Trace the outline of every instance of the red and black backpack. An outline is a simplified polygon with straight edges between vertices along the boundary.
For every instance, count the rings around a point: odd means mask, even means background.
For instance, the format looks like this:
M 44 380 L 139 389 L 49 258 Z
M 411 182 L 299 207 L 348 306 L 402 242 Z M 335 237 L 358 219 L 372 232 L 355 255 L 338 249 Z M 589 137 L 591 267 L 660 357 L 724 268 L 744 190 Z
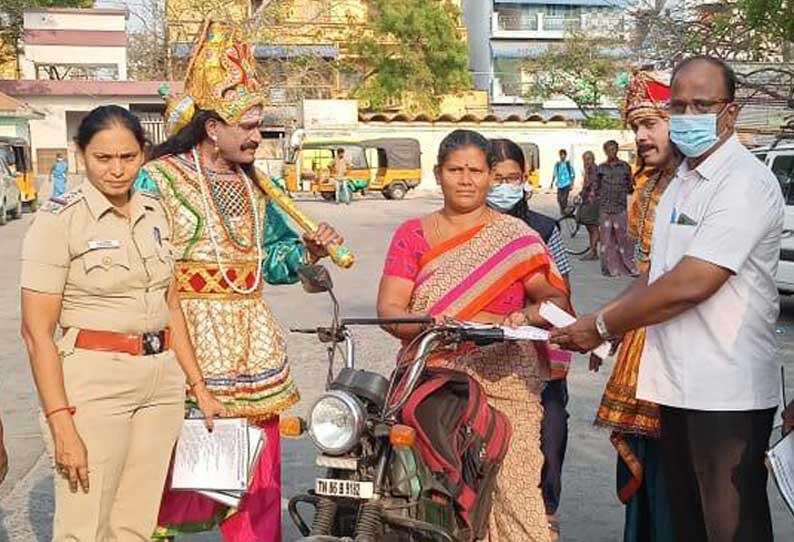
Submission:
M 434 476 L 454 498 L 459 517 L 470 538 L 484 538 L 487 533 L 493 491 L 500 466 L 509 448 L 511 433 L 509 421 L 504 414 L 488 405 L 486 395 L 481 385 L 466 373 L 445 369 L 429 369 L 404 406 L 401 414 L 402 422 L 414 428 L 417 435 L 415 447 Z

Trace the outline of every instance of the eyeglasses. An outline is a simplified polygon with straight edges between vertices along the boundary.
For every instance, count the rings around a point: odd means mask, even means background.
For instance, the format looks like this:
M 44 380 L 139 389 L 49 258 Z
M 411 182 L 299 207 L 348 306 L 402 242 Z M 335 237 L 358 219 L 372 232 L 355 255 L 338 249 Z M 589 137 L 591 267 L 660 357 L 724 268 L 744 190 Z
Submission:
M 523 176 L 519 174 L 511 175 L 503 177 L 499 175 L 494 175 L 494 184 L 513 184 L 515 185 L 523 183 Z
M 730 104 L 732 101 L 728 99 L 721 99 L 719 100 L 694 100 L 690 102 L 678 101 L 671 101 L 667 106 L 667 111 L 672 114 L 686 114 L 689 109 L 696 114 L 706 114 L 715 112 L 713 110 L 714 106 L 722 104 Z

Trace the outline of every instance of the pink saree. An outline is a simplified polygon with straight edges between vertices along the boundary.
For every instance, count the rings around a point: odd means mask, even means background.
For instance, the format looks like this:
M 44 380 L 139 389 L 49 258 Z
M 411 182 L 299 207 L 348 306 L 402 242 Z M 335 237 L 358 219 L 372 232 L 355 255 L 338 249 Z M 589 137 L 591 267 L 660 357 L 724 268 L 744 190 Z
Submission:
M 549 540 L 544 502 L 539 488 L 543 457 L 540 448 L 540 429 L 543 412 L 540 397 L 548 371 L 545 349 L 533 343 L 504 343 L 481 348 L 468 345 L 448 354 L 434 358 L 431 363 L 467 372 L 480 382 L 488 395 L 490 404 L 507 415 L 514 431 L 511 447 L 500 470 L 494 494 L 488 537 L 492 542 L 539 542 Z M 563 293 L 567 293 L 566 285 L 541 238 L 523 222 L 512 217 L 501 215 L 492 222 L 472 229 L 429 249 L 418 257 L 410 308 L 411 312 L 450 316 L 462 320 L 471 319 L 488 308 L 507 291 L 534 274 L 542 274 L 547 282 Z M 386 274 L 393 262 L 387 261 Z

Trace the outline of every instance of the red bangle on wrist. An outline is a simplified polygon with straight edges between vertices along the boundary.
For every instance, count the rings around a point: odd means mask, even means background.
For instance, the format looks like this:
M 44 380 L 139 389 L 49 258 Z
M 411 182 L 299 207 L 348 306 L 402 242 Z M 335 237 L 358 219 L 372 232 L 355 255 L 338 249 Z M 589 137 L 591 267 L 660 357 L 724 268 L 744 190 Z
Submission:
M 50 411 L 50 412 L 45 414 L 45 419 L 48 419 L 53 415 L 60 412 L 67 411 L 68 411 L 70 415 L 74 415 L 76 412 L 76 407 L 72 406 L 66 406 L 58 408 L 57 408 Z

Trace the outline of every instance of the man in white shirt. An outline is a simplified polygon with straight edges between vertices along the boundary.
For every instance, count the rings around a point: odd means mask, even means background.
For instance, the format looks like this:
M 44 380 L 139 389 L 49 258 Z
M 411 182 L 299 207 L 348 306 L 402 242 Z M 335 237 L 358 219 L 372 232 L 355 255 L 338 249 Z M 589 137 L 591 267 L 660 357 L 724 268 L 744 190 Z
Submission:
M 673 71 L 670 134 L 678 149 L 687 157 L 659 203 L 652 244 L 650 273 L 599 312 L 553 334 L 552 340 L 565 347 L 587 352 L 604 340 L 643 326 L 650 326 L 639 372 L 637 397 L 661 404 L 662 443 L 677 541 L 764 542 L 774 540 L 766 491 L 767 473 L 763 462 L 780 390 L 780 369 L 774 328 L 779 309 L 774 277 L 779 257 L 784 208 L 781 191 L 773 174 L 740 144 L 733 130 L 739 108 L 734 102 L 736 78 L 731 68 L 718 59 L 698 55 L 682 62 Z

